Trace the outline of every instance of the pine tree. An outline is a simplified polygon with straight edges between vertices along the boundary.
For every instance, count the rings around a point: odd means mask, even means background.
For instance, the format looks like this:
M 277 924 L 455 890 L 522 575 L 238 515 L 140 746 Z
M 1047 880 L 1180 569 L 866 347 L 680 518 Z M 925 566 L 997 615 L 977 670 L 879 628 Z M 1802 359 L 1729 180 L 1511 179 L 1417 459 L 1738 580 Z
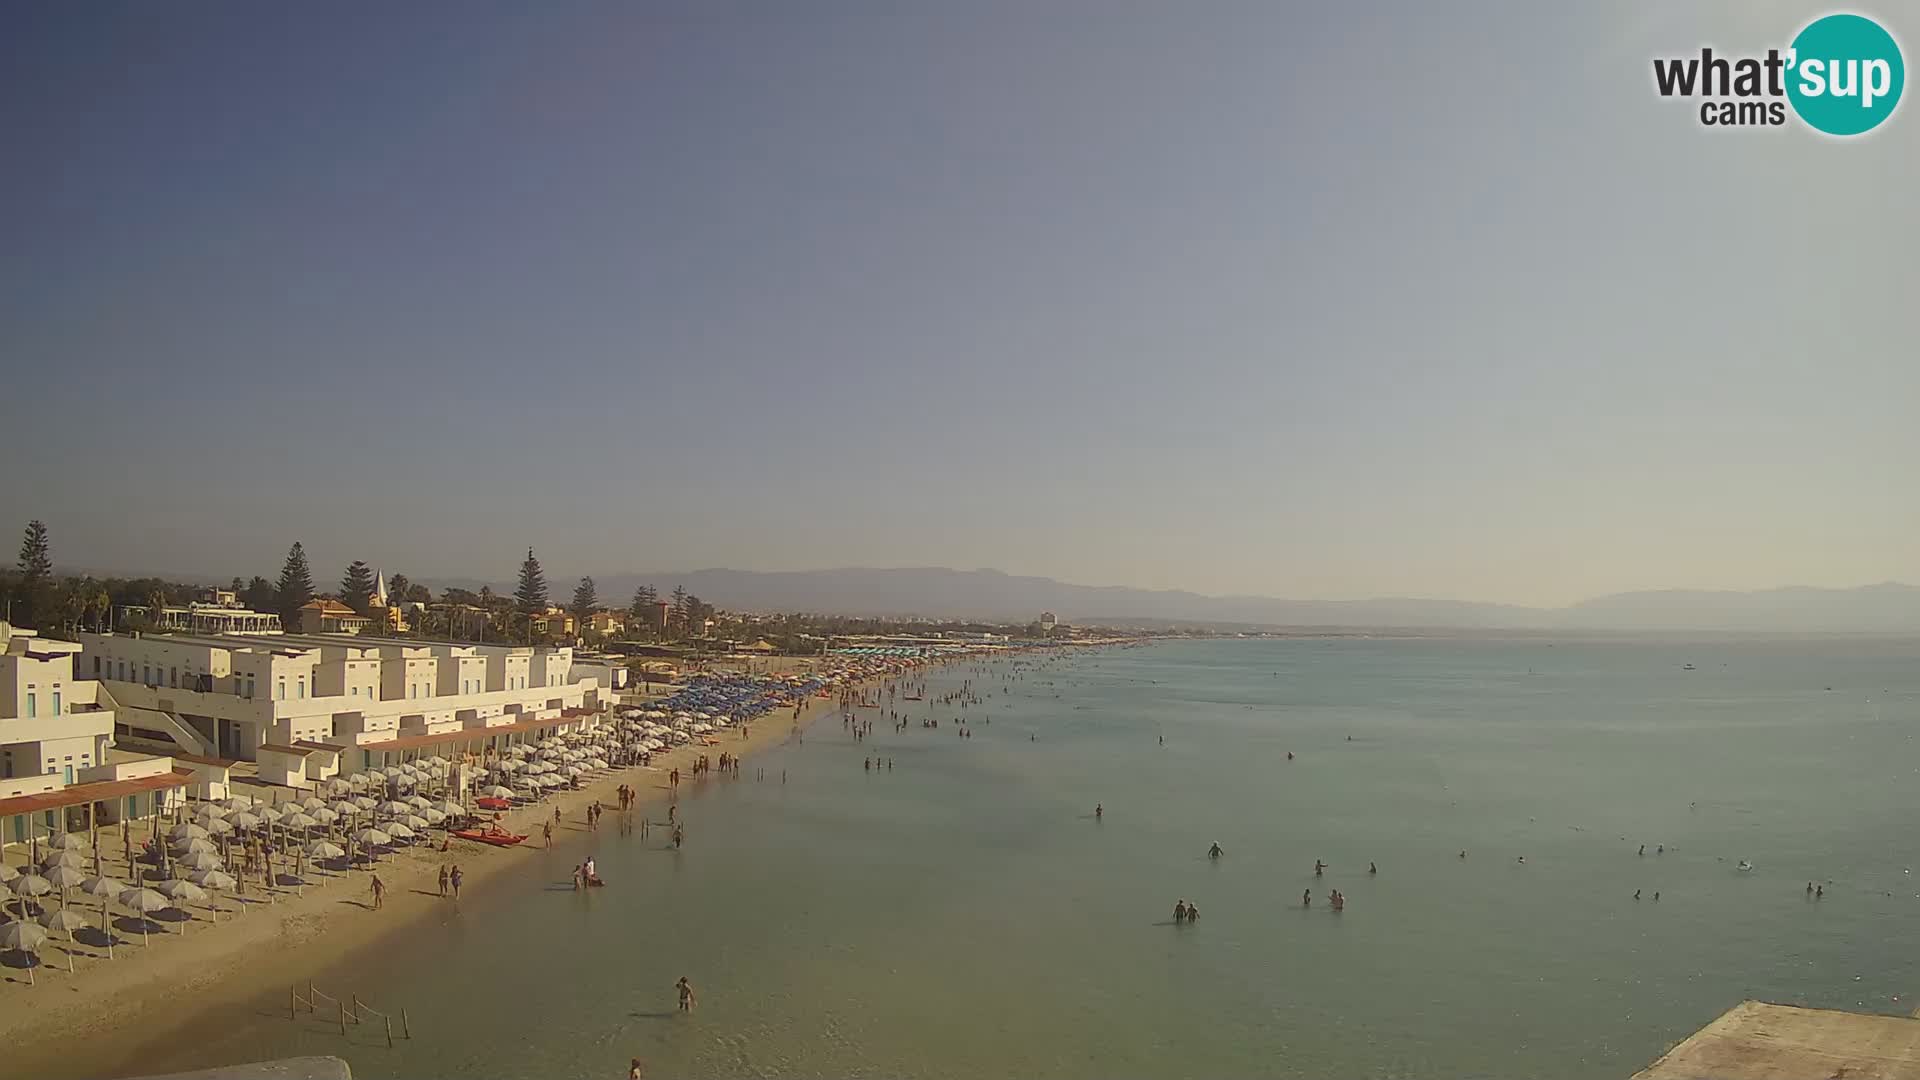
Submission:
M 542 568 L 530 546 L 527 556 L 521 567 L 518 587 L 515 593 L 515 602 L 521 612 L 528 615 L 544 613 L 548 605 L 548 593 Z
M 688 594 L 685 599 L 686 612 L 685 617 L 688 633 L 696 637 L 701 636 L 705 630 L 705 623 L 711 610 L 696 596 Z
M 388 587 L 389 603 L 396 608 L 411 598 L 409 594 L 412 588 L 412 583 L 404 574 L 396 573 L 388 577 Z
M 48 582 L 52 574 L 49 533 L 43 521 L 36 519 L 29 522 L 24 531 L 18 564 L 24 581 L 30 584 Z
M 364 561 L 356 560 L 347 569 L 341 581 L 341 601 L 360 614 L 366 615 L 375 584 L 373 571 Z
M 290 549 L 276 588 L 276 600 L 283 620 L 290 630 L 299 609 L 313 599 L 313 586 L 310 568 L 302 544 L 296 541 Z
M 579 624 L 578 630 L 584 632 L 586 620 L 598 606 L 597 590 L 592 577 L 582 577 L 573 595 L 572 611 Z
M 263 577 L 255 575 L 241 593 L 241 603 L 252 611 L 265 612 L 273 608 L 275 603 L 275 593 L 273 583 Z
M 631 605 L 631 612 L 636 618 L 650 619 L 658 599 L 657 592 L 651 584 L 642 584 L 636 588 Z

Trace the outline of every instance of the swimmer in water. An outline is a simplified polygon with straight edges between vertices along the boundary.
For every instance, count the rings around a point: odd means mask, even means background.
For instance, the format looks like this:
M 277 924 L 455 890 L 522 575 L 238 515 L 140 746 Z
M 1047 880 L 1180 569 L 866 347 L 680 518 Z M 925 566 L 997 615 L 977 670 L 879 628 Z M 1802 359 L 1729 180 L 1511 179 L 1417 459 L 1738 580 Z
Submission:
M 1223 848 L 1216 842 L 1210 846 L 1208 853 L 1209 858 L 1219 858 L 1223 853 Z
M 1103 814 L 1103 804 L 1097 804 L 1095 814 L 1097 820 L 1102 818 Z
M 1323 876 L 1323 873 L 1327 866 L 1323 861 L 1316 860 L 1314 871 L 1316 877 Z
M 1311 903 L 1311 890 L 1303 890 L 1303 898 L 1302 896 L 1303 907 L 1310 907 Z

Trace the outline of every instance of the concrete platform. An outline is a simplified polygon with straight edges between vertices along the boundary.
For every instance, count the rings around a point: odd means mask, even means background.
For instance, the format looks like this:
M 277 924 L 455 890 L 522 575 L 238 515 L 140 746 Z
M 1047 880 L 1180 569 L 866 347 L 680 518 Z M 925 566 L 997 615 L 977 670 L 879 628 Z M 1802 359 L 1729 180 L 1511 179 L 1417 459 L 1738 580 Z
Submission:
M 1633 1080 L 1913 1080 L 1920 1080 L 1920 1019 L 1803 1008 L 1749 1001 L 1735 1007 L 1669 1051 L 1650 1067 L 1634 1075 Z

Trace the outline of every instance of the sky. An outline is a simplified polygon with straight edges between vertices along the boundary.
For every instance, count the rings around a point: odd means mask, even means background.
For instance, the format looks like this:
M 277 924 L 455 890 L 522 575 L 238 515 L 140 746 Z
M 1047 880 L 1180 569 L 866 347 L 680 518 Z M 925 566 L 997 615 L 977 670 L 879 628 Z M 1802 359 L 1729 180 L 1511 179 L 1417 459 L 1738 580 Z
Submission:
M 706 567 L 981 566 L 1078 582 L 1315 599 L 1414 596 L 1553 605 L 1620 590 L 1920 581 L 1919 102 L 1860 140 L 1825 139 L 1801 127 L 1713 130 L 1652 89 L 1651 58 L 1782 46 L 1824 6 L 1804 4 L 1206 3 L 418 3 L 13 6 L 0 32 L 0 528 L 44 518 L 63 566 L 272 578 L 292 541 L 303 540 L 324 583 L 355 557 L 418 578 L 509 579 L 532 544 L 551 578 Z M 1875 13 L 1916 53 L 1920 12 L 1895 6 Z

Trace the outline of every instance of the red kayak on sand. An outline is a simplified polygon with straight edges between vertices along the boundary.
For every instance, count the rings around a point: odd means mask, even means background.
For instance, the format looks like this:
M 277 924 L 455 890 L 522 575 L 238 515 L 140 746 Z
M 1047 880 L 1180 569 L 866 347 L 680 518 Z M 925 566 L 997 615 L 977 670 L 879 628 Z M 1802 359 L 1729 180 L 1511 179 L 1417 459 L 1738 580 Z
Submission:
M 506 810 L 511 808 L 510 800 L 501 798 L 484 797 L 476 799 L 476 803 L 480 808 L 490 810 Z
M 484 829 L 470 829 L 454 831 L 452 835 L 460 838 L 503 847 L 516 845 L 526 840 L 527 836 L 508 832 L 495 826 Z

